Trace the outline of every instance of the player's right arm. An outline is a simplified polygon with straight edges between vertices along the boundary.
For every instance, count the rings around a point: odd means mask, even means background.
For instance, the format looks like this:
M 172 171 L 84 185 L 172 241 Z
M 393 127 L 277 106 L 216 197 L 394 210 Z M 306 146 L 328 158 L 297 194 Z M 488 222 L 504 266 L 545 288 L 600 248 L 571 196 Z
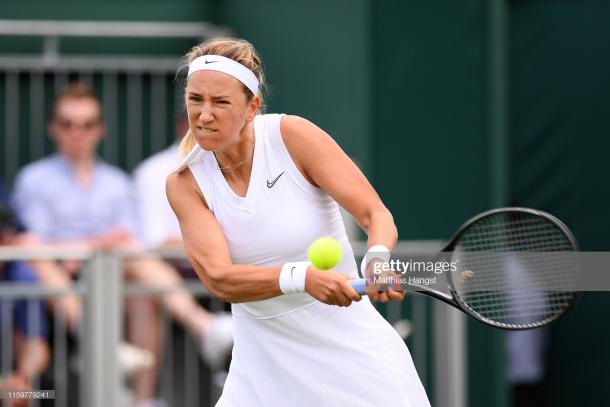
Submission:
M 211 293 L 224 301 L 235 303 L 268 299 L 282 294 L 279 285 L 280 266 L 270 267 L 236 264 L 232 263 L 227 242 L 220 226 L 213 215 L 209 210 L 190 170 L 187 169 L 179 173 L 171 173 L 167 180 L 166 189 L 168 200 L 178 219 L 183 237 L 185 249 L 189 260 L 200 278 Z M 346 306 L 360 297 L 345 280 L 345 276 L 337 272 L 317 273 L 311 267 L 307 274 L 306 291 L 312 296 L 325 303 Z

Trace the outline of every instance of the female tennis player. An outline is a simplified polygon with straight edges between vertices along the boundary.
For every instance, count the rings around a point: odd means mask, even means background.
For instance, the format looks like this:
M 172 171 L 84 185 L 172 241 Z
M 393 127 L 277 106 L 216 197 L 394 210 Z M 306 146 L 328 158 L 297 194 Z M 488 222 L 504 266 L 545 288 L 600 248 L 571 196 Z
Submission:
M 189 259 L 203 282 L 212 294 L 231 303 L 234 317 L 234 344 L 232 361 L 219 406 L 429 406 L 429 402 L 404 342 L 367 299 L 361 298 L 347 281 L 357 277 L 357 268 L 339 211 L 338 203 L 351 213 L 368 234 L 369 250 L 388 252 L 396 245 L 397 232 L 391 215 L 364 176 L 330 136 L 310 122 L 297 116 L 260 113 L 264 80 L 261 61 L 251 44 L 243 40 L 217 39 L 194 47 L 187 55 L 188 74 L 185 95 L 190 129 L 182 142 L 182 149 L 188 153 L 183 163 L 167 180 L 167 196 L 179 221 Z M 343 254 L 341 262 L 331 271 L 316 270 L 305 260 L 309 243 L 321 236 L 332 236 L 341 243 Z M 403 293 L 391 291 L 382 294 L 370 291 L 369 298 L 382 301 L 403 299 Z

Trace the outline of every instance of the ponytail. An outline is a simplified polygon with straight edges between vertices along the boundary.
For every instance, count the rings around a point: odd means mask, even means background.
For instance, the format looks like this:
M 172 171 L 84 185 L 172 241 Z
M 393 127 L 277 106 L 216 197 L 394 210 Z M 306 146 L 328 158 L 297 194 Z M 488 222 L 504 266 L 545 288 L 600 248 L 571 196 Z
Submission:
M 197 143 L 195 138 L 192 133 L 192 132 L 189 127 L 189 129 L 181 141 L 179 148 L 180 152 L 182 156 L 186 156 L 196 145 Z

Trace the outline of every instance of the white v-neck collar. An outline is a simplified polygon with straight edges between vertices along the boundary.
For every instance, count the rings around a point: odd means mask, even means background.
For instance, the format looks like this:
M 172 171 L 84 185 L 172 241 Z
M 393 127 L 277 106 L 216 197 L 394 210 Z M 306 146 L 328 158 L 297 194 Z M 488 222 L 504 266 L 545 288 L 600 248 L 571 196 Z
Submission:
M 245 196 L 240 196 L 235 193 L 223 175 L 216 160 L 215 155 L 211 152 L 211 157 L 210 162 L 214 163 L 215 166 L 214 173 L 219 184 L 221 184 L 223 188 L 225 188 L 234 206 L 247 211 L 252 212 L 255 206 L 257 193 L 258 189 L 256 183 L 258 181 L 259 167 L 261 166 L 260 159 L 263 144 L 260 139 L 263 134 L 257 131 L 257 121 L 255 118 L 254 123 L 254 148 L 251 172 Z

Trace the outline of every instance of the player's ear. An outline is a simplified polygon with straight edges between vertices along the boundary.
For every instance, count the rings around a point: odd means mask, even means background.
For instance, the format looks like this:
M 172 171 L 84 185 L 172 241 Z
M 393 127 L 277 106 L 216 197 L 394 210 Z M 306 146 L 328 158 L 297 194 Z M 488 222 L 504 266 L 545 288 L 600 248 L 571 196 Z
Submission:
M 249 101 L 248 108 L 247 120 L 248 122 L 253 121 L 255 117 L 260 108 L 260 105 L 261 101 L 260 96 L 256 95 L 252 97 L 253 98 Z

